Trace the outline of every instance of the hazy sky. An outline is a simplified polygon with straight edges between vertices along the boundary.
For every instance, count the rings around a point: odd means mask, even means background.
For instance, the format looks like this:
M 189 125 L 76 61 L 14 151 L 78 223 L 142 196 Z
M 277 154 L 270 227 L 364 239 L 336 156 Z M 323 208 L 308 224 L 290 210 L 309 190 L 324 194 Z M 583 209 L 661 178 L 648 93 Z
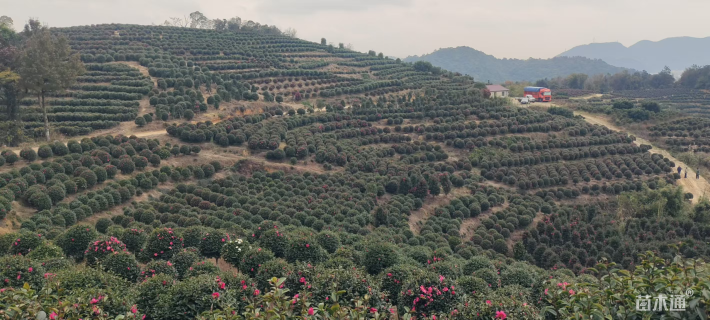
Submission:
M 171 16 L 182 16 L 198 10 L 210 18 L 229 18 L 235 16 L 265 24 L 272 24 L 284 29 L 292 27 L 298 31 L 298 37 L 317 42 L 322 37 L 333 43 L 351 43 L 356 51 L 372 50 L 396 57 L 428 53 L 439 48 L 462 46 L 469 46 L 500 58 L 548 58 L 580 44 L 618 41 L 628 46 L 640 40 L 658 40 L 668 37 L 681 36 L 710 37 L 710 1 L 706 0 L 514 0 L 236 0 L 54 0 L 0 0 L 0 15 L 7 15 L 14 19 L 17 29 L 30 17 L 35 17 L 54 27 L 107 23 L 159 24 Z

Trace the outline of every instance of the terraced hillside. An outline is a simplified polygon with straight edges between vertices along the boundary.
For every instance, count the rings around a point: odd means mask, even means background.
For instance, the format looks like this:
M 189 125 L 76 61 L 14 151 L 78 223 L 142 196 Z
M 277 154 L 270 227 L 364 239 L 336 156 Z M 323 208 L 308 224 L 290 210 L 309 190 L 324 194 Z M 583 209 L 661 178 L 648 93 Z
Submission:
M 676 164 L 625 134 L 574 117 L 510 105 L 504 100 L 486 98 L 470 78 L 427 67 L 278 35 L 156 26 L 100 25 L 51 30 L 66 36 L 89 70 L 69 92 L 51 99 L 54 129 L 68 137 L 49 144 L 31 143 L 16 150 L 5 150 L 0 158 L 0 205 L 4 208 L 0 241 L 0 276 L 11 289 L 0 291 L 1 305 L 29 301 L 16 318 L 36 317 L 38 310 L 64 318 L 95 316 L 156 319 L 264 319 L 264 313 L 323 319 L 477 319 L 567 319 L 580 312 L 580 304 L 599 304 L 602 314 L 619 316 L 618 304 L 631 308 L 642 288 L 623 278 L 638 265 L 655 268 L 678 256 L 690 259 L 710 256 L 710 210 L 705 201 L 693 207 L 673 176 Z M 707 307 L 706 282 L 689 279 L 676 263 L 658 281 L 657 288 L 678 289 L 678 277 L 694 288 L 696 303 L 678 316 L 693 319 Z M 30 290 L 57 286 L 63 289 L 28 299 L 18 293 L 26 281 Z M 606 274 L 606 268 L 621 280 L 615 284 L 601 278 L 598 288 L 586 284 Z M 31 104 L 24 115 L 27 128 L 33 128 Z M 707 279 L 705 266 L 699 262 L 692 271 Z M 610 289 L 628 291 L 622 298 L 606 294 Z M 597 310 L 583 309 L 587 318 Z

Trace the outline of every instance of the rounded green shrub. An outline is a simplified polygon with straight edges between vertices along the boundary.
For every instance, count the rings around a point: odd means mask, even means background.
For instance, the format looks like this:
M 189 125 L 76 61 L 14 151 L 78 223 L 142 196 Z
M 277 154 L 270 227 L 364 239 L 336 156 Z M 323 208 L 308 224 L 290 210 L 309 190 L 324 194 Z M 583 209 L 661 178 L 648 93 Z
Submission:
M 102 263 L 108 256 L 122 252 L 126 252 L 126 246 L 120 241 L 116 237 L 102 236 L 93 241 L 87 248 L 84 255 L 86 260 L 87 265 L 92 266 Z
M 40 261 L 44 261 L 59 258 L 63 258 L 64 256 L 62 249 L 55 245 L 49 242 L 44 242 L 34 249 L 30 251 L 27 257 L 33 260 Z
M 78 259 L 82 259 L 89 244 L 96 238 L 98 234 L 94 228 L 81 225 L 74 225 L 56 238 L 55 243 L 64 251 L 65 255 Z
M 478 277 L 470 276 L 463 276 L 457 280 L 458 284 L 458 289 L 461 293 L 471 295 L 471 296 L 485 294 L 489 289 L 488 285 L 485 280 Z
M 331 254 L 335 252 L 340 246 L 340 240 L 337 234 L 333 232 L 329 231 L 323 231 L 316 235 L 316 240 L 327 252 Z
M 8 256 L 0 257 L 0 278 L 5 279 L 5 281 L 2 286 L 5 287 L 12 287 L 21 288 L 26 283 L 36 289 L 40 289 L 44 283 L 44 269 L 39 262 L 36 262 L 26 257 L 17 255 L 15 256 Z
M 180 278 L 183 278 L 191 266 L 199 259 L 199 255 L 197 253 L 198 249 L 191 247 L 184 249 L 177 253 L 172 257 L 171 262 L 175 268 Z
M 29 162 L 32 162 L 36 160 L 37 158 L 37 152 L 36 152 L 31 148 L 23 148 L 20 152 L 20 157 L 25 160 Z
M 48 145 L 41 145 L 38 149 L 37 154 L 40 158 L 45 159 L 49 158 L 53 156 L 53 152 L 51 147 Z
M 153 231 L 148 238 L 144 251 L 144 254 L 151 259 L 157 259 L 170 260 L 174 254 L 180 250 L 183 246 L 182 239 L 176 235 L 171 228 L 161 228 Z
M 106 234 L 107 230 L 113 223 L 110 219 L 106 218 L 102 218 L 98 220 L 95 225 L 97 231 L 101 233 Z
M 248 243 L 242 239 L 239 238 L 229 241 L 224 244 L 221 249 L 220 256 L 224 261 L 238 268 L 244 253 L 248 247 Z
M 117 252 L 117 253 L 108 255 L 103 261 L 102 264 L 104 271 L 112 273 L 128 281 L 135 282 L 138 278 L 140 274 L 140 268 L 134 256 L 126 252 Z
M 33 250 L 40 246 L 43 242 L 42 235 L 31 231 L 21 231 L 17 237 L 14 240 L 10 247 L 9 253 L 13 255 L 27 255 Z
M 363 261 L 363 265 L 370 274 L 378 274 L 387 268 L 396 264 L 399 260 L 397 251 L 396 251 L 395 247 L 387 243 L 377 242 L 371 242 L 366 245 Z
M 257 274 L 261 265 L 270 260 L 275 258 L 274 254 L 270 250 L 259 247 L 252 247 L 247 250 L 244 254 L 239 265 L 241 271 L 253 277 Z

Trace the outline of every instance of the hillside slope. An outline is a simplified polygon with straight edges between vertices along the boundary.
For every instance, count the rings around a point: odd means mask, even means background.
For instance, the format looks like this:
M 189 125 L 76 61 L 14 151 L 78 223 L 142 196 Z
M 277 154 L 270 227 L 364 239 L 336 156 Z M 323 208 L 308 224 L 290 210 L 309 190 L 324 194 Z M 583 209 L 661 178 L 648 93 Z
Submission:
M 618 73 L 625 69 L 612 66 L 603 61 L 577 57 L 558 57 L 551 59 L 530 59 L 526 60 L 512 59 L 500 59 L 469 47 L 463 47 L 438 49 L 432 53 L 420 56 L 410 56 L 403 60 L 407 63 L 422 60 L 430 62 L 434 65 L 449 70 L 464 73 L 482 81 L 489 81 L 497 83 L 507 81 L 532 81 L 543 78 L 549 78 L 577 73 L 595 74 Z
M 557 57 L 584 57 L 592 59 L 600 59 L 612 65 L 622 67 L 648 71 L 654 73 L 662 70 L 665 65 L 675 71 L 681 71 L 695 64 L 700 65 L 710 65 L 710 58 L 707 54 L 710 50 L 710 37 L 703 38 L 683 37 L 673 37 L 654 42 L 646 40 L 640 41 L 630 47 L 626 47 L 619 42 L 585 44 L 575 47 L 558 55 Z

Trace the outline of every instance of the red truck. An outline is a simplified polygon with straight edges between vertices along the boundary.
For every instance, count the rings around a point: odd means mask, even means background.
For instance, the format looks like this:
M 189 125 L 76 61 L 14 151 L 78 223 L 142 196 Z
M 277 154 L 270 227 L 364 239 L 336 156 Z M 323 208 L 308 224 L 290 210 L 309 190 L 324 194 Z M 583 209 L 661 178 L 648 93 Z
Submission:
M 551 100 L 551 90 L 547 88 L 541 87 L 525 87 L 524 90 L 524 96 L 530 95 L 539 102 L 550 102 Z

